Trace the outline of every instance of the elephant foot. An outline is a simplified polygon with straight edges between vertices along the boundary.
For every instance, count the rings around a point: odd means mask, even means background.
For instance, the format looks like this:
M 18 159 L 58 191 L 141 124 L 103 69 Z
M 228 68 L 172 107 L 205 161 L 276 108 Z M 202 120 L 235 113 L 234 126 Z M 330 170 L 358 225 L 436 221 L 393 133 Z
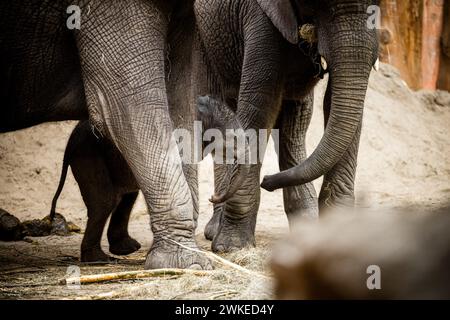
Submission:
M 111 263 L 116 261 L 118 260 L 111 257 L 104 253 L 102 249 L 98 247 L 95 248 L 81 249 L 81 255 L 80 260 L 82 263 L 93 264 L 106 264 Z
M 319 209 L 317 205 L 315 205 L 315 206 L 307 208 L 301 208 L 287 212 L 287 216 L 290 226 L 294 223 L 300 220 L 315 220 L 319 219 Z
M 204 234 L 206 239 L 212 241 L 218 232 L 222 215 L 222 213 L 214 213 L 211 219 L 210 220 L 207 224 L 205 228 Z
M 251 221 L 244 223 L 242 221 L 231 223 L 224 219 L 220 225 L 217 233 L 212 243 L 212 250 L 215 252 L 223 253 L 235 251 L 240 250 L 247 247 L 255 247 L 254 223 Z M 255 218 L 249 220 L 256 220 L 256 216 Z
M 319 195 L 319 208 L 320 214 L 322 214 L 338 210 L 341 211 L 353 210 L 355 207 L 355 195 L 354 186 L 352 182 L 344 183 L 339 183 L 336 181 L 324 181 L 322 188 Z
M 199 252 L 191 251 L 171 242 L 168 240 L 162 240 L 157 242 L 155 241 L 147 256 L 145 264 L 145 269 L 175 268 L 185 269 L 208 270 L 212 270 L 213 268 L 211 263 L 205 255 Z M 197 250 L 199 250 L 196 244 L 192 241 L 188 242 L 184 241 L 182 245 Z
M 337 195 L 336 192 L 332 193 L 329 189 L 323 189 L 320 194 L 319 199 L 319 210 L 321 215 L 336 211 L 344 211 L 353 210 L 355 207 L 355 197 L 353 193 L 347 194 L 341 194 Z
M 109 250 L 112 254 L 117 255 L 128 255 L 137 251 L 141 248 L 141 246 L 139 242 L 127 235 L 127 236 L 120 239 L 113 240 L 109 240 L 110 245 Z

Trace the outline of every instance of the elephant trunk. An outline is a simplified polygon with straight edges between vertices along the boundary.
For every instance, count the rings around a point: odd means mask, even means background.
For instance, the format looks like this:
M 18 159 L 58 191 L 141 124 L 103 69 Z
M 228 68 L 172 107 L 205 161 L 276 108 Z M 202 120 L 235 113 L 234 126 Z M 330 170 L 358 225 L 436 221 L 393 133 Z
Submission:
M 323 138 L 312 155 L 299 165 L 290 169 L 274 175 L 265 177 L 261 186 L 265 189 L 271 191 L 281 188 L 304 184 L 314 180 L 331 170 L 342 157 L 351 144 L 362 121 L 364 104 L 374 53 L 370 38 L 362 39 L 354 32 L 341 32 L 337 35 L 330 35 L 328 42 L 330 46 L 329 77 L 328 88 L 331 94 L 331 106 L 329 118 Z
M 246 142 L 244 146 L 233 143 L 233 162 L 234 163 L 227 165 L 226 173 L 214 195 L 211 197 L 210 202 L 217 204 L 225 202 L 229 199 L 241 188 L 251 169 L 251 165 L 246 162 L 250 160 L 251 146 L 255 143 L 250 137 L 250 141 L 247 142 L 247 136 L 240 123 L 236 118 L 231 128 L 232 127 L 236 129 L 234 138 L 240 136 L 241 139 L 245 139 Z M 228 154 L 226 151 L 225 149 L 225 153 Z
M 219 204 L 224 202 L 231 198 L 238 190 L 242 185 L 246 179 L 250 171 L 250 165 L 239 164 L 235 163 L 236 164 L 229 165 L 229 167 L 226 171 L 226 174 L 217 190 L 225 190 L 220 193 L 216 193 L 211 197 L 210 202 L 215 204 Z

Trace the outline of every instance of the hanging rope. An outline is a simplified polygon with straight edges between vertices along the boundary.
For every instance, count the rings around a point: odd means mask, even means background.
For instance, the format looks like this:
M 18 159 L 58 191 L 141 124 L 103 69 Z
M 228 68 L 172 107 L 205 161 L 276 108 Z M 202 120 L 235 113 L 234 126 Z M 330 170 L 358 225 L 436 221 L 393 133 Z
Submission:
M 322 79 L 327 71 L 322 62 L 324 59 L 320 55 L 318 51 L 318 42 L 316 28 L 313 24 L 304 24 L 299 27 L 298 31 L 299 37 L 299 42 L 298 46 L 304 55 L 310 58 L 315 68 L 315 77 Z

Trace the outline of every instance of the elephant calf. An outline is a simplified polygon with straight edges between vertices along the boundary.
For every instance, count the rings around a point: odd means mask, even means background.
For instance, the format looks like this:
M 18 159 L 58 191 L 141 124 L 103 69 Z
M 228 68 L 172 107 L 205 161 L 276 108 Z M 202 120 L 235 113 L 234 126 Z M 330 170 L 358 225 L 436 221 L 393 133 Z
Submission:
M 50 218 L 54 218 L 56 214 L 56 204 L 63 188 L 69 165 L 78 184 L 88 212 L 88 221 L 84 237 L 81 246 L 81 262 L 108 262 L 112 259 L 101 249 L 100 241 L 107 219 L 111 214 L 111 218 L 107 233 L 109 244 L 109 251 L 116 255 L 128 255 L 138 250 L 142 246 L 128 234 L 128 224 L 131 211 L 138 195 L 139 188 L 130 168 L 115 145 L 107 139 L 97 138 L 94 134 L 89 121 L 82 121 L 76 126 L 71 135 L 65 150 L 62 171 L 60 181 L 52 203 Z M 227 129 L 235 129 L 241 127 L 230 110 L 222 103 L 210 97 L 199 97 L 199 105 L 198 116 L 205 129 L 216 128 L 223 132 Z
M 107 234 L 110 247 L 110 252 L 116 255 L 126 255 L 136 251 L 141 247 L 137 241 L 129 236 L 127 228 L 130 214 L 138 194 L 139 189 L 135 179 L 128 165 L 115 145 L 106 139 L 97 139 L 93 133 L 89 121 L 81 121 L 75 128 L 70 137 L 65 151 L 61 176 L 58 188 L 52 202 L 52 206 L 50 216 L 52 220 L 55 215 L 56 204 L 63 187 L 69 165 L 78 184 L 88 212 L 88 220 L 83 240 L 81 246 L 81 262 L 108 262 L 111 258 L 102 251 L 100 242 L 104 227 L 110 214 L 111 218 Z

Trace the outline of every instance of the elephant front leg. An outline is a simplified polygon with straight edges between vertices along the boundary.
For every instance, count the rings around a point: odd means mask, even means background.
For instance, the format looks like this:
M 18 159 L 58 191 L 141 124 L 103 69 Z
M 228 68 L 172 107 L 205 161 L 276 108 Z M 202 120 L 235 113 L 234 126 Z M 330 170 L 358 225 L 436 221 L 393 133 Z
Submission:
M 215 215 L 206 228 L 209 234 L 213 234 L 212 250 L 218 252 L 228 252 L 250 246 L 255 246 L 255 229 L 260 200 L 260 175 L 262 159 L 264 155 L 259 147 L 268 141 L 258 141 L 264 137 L 258 130 L 270 130 L 274 126 L 281 103 L 281 91 L 277 87 L 276 82 L 264 75 L 264 80 L 272 84 L 266 84 L 272 88 L 266 91 L 259 81 L 251 82 L 245 82 L 241 87 L 240 99 L 237 116 L 245 129 L 249 129 L 258 136 L 258 139 L 249 139 L 250 143 L 257 144 L 249 147 L 253 152 L 257 151 L 257 154 L 251 154 L 251 158 L 258 160 L 251 164 L 247 174 L 235 194 L 220 207 L 215 207 Z M 217 190 L 229 168 L 215 169 L 216 177 L 216 193 L 222 190 Z M 247 74 L 255 79 L 256 69 Z
M 196 229 L 198 224 L 199 210 L 199 200 L 198 177 L 198 165 L 194 164 L 183 164 L 183 171 L 185 176 L 191 193 L 193 205 L 193 214 L 194 228 Z
M 151 216 L 151 226 L 154 241 L 149 251 L 145 265 L 146 268 L 194 268 L 211 269 L 211 264 L 203 254 L 188 249 L 198 249 L 195 239 L 195 230 L 193 202 L 190 190 L 183 172 L 181 159 L 173 133 L 172 122 L 169 115 L 165 74 L 166 38 L 169 12 L 162 12 L 166 6 L 157 6 L 153 1 L 145 2 L 134 0 L 126 2 L 117 0 L 105 2 L 92 0 L 90 13 L 77 35 L 87 100 L 89 108 L 91 120 L 100 132 L 114 142 L 129 165 L 144 196 Z M 167 7 L 174 3 L 170 2 Z
M 355 203 L 355 180 L 361 130 L 362 124 L 360 124 L 358 129 L 349 148 L 341 159 L 330 171 L 325 174 L 319 198 L 319 204 L 320 212 L 323 213 L 335 207 L 354 207 Z M 330 90 L 327 90 L 324 101 L 324 116 L 325 124 L 327 124 L 329 116 L 331 104 L 331 94 Z
M 360 135 L 361 133 L 361 126 L 360 126 L 349 149 L 348 150 L 341 159 L 324 177 L 324 179 L 319 197 L 319 205 L 321 213 L 333 208 L 334 207 L 341 207 L 352 208 L 355 204 L 355 182 Z
M 298 165 L 307 158 L 306 147 L 306 134 L 312 117 L 313 107 L 313 92 L 301 101 L 284 101 L 278 121 L 279 137 L 279 141 L 275 140 L 278 145 L 279 166 L 281 171 L 289 169 Z M 283 189 L 284 208 L 290 223 L 297 217 L 312 219 L 317 219 L 319 214 L 317 195 L 312 182 L 305 184 Z
M 244 55 L 236 114 L 244 130 L 253 130 L 259 138 L 250 141 L 258 146 L 250 146 L 250 150 L 258 150 L 258 155 L 252 154 L 253 158 L 257 158 L 256 164 L 252 164 L 246 178 L 234 196 L 224 204 L 218 229 L 212 243 L 213 251 L 225 252 L 255 245 L 255 229 L 260 200 L 260 174 L 262 159 L 264 155 L 260 147 L 265 141 L 259 141 L 261 136 L 259 130 L 271 130 L 274 126 L 279 113 L 282 101 L 282 93 L 285 79 L 282 70 L 284 49 L 282 36 L 273 32 L 273 26 L 265 19 L 261 19 L 251 26 L 247 26 L 244 31 Z

